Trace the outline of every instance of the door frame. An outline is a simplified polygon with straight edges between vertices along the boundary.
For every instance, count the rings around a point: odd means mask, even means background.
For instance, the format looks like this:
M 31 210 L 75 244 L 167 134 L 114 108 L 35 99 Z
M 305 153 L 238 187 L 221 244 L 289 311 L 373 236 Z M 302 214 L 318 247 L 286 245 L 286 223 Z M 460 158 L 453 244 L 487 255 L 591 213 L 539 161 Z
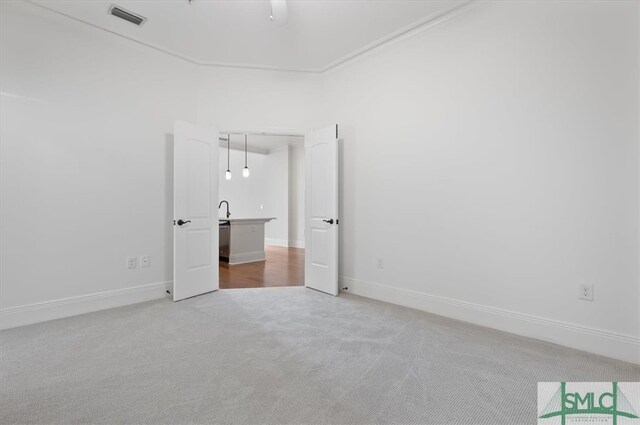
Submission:
M 222 138 L 223 135 L 252 135 L 294 137 L 302 137 L 301 141 L 304 145 L 304 139 L 309 132 L 314 129 L 286 128 L 268 127 L 266 128 L 257 128 L 245 130 L 233 129 L 227 129 L 223 128 L 217 130 L 219 134 L 219 140 L 227 140 Z M 202 125 L 205 127 L 216 128 L 211 125 Z M 339 258 L 338 260 L 338 269 L 339 267 Z M 340 143 L 340 138 L 337 139 Z M 306 229 L 306 222 L 305 227 Z
M 257 128 L 259 129 L 241 130 L 236 129 L 234 130 L 226 129 L 218 130 L 220 136 L 228 134 L 235 135 L 245 135 L 281 136 L 301 137 L 305 137 L 306 133 L 311 130 L 304 129 L 282 128 Z
M 238 136 L 242 135 L 255 136 L 270 136 L 293 137 L 297 137 L 301 139 L 295 143 L 299 143 L 304 147 L 305 143 L 304 143 L 306 135 L 308 134 L 310 130 L 297 128 L 282 128 L 273 127 L 269 128 L 256 128 L 245 130 L 240 129 L 230 130 L 228 129 L 218 130 L 219 134 L 219 141 L 227 141 L 227 135 L 233 135 Z M 306 287 L 306 283 L 303 279 L 302 285 Z M 306 182 L 306 175 L 305 180 Z

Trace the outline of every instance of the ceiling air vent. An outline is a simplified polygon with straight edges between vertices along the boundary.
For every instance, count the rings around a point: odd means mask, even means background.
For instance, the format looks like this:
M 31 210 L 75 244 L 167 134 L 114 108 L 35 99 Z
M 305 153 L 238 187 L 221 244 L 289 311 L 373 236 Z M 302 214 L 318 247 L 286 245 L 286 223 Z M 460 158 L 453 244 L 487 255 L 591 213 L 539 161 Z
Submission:
M 134 24 L 139 26 L 143 24 L 146 20 L 146 18 L 121 8 L 113 4 L 109 9 L 109 14 L 117 17 Z

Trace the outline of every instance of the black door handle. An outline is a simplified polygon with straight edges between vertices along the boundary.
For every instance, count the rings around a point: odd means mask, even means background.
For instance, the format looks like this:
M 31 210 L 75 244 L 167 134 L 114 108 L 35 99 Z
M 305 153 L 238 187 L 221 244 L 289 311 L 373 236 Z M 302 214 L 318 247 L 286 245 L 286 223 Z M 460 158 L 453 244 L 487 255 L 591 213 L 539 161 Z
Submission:
M 330 219 L 328 220 L 324 220 L 322 221 L 329 224 L 333 224 L 334 223 L 334 219 Z
M 187 223 L 189 223 L 192 221 L 190 220 L 184 221 L 181 219 L 180 218 L 177 222 L 178 225 L 181 226 Z

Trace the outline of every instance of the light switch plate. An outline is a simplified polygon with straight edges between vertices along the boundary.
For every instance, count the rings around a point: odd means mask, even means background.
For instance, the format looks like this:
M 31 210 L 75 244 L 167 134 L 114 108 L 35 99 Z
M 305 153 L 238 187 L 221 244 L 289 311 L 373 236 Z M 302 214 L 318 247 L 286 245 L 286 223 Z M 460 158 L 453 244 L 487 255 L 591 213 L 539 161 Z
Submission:
M 133 256 L 134 257 L 128 257 L 127 260 L 127 268 L 130 269 L 135 269 L 137 266 L 137 257 Z

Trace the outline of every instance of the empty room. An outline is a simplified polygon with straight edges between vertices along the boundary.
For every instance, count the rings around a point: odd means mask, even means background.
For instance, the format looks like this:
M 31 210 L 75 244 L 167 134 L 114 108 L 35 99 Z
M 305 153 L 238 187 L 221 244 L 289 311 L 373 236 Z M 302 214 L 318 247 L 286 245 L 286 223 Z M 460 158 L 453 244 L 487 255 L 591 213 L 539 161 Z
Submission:
M 337 424 L 565 425 L 587 424 L 640 425 L 640 1 L 330 0 L 0 0 L 0 424 Z

